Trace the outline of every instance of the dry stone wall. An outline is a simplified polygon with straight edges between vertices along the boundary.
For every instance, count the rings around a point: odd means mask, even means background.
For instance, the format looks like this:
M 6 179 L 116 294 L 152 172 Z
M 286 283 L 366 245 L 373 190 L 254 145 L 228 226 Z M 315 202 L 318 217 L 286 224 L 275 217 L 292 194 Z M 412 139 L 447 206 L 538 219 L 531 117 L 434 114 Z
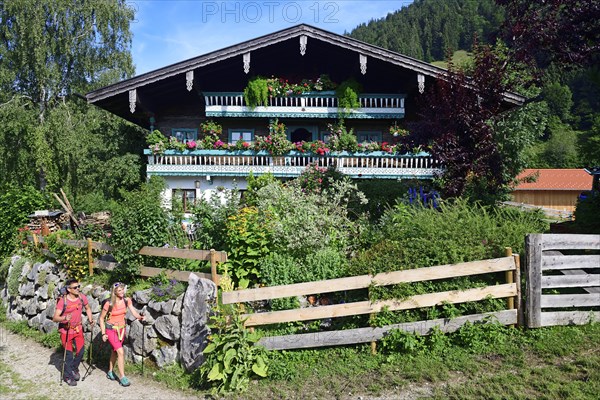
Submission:
M 212 281 L 201 278 L 191 274 L 186 292 L 175 299 L 157 302 L 151 299 L 150 289 L 129 294 L 135 308 L 146 316 L 144 324 L 127 313 L 128 335 L 124 345 L 128 361 L 139 363 L 143 358 L 153 360 L 160 368 L 171 363 L 180 362 L 190 372 L 203 363 L 202 351 L 206 345 L 206 338 L 210 332 L 207 323 L 216 295 L 216 286 Z M 12 321 L 27 321 L 29 326 L 49 334 L 58 328 L 58 324 L 52 321 L 60 289 L 66 280 L 66 273 L 51 262 L 32 262 L 15 255 L 11 261 L 7 282 L 1 290 L 0 297 L 6 309 L 6 317 Z M 81 292 L 87 296 L 94 320 L 99 321 L 101 301 L 110 295 L 109 291 L 97 285 L 82 285 Z M 94 346 L 100 345 L 101 335 L 97 323 L 93 328 Z M 85 321 L 84 328 L 86 343 L 89 341 L 91 328 Z

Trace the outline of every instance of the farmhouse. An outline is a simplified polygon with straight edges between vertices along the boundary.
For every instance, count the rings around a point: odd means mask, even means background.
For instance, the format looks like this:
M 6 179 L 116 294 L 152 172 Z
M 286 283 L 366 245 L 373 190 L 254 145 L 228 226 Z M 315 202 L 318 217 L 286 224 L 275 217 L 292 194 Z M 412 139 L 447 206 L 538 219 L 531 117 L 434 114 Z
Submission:
M 551 210 L 568 214 L 574 213 L 578 198 L 582 192 L 592 190 L 592 184 L 593 178 L 588 170 L 582 169 L 526 169 L 517 176 L 519 183 L 515 188 L 512 195 L 514 202 L 539 207 L 551 212 Z
M 208 193 L 235 187 L 244 191 L 250 172 L 257 176 L 268 172 L 281 179 L 298 177 L 311 162 L 323 167 L 334 166 L 341 172 L 355 179 L 431 179 L 443 168 L 424 151 L 399 147 L 401 137 L 407 133 L 405 122 L 417 119 L 417 99 L 445 70 L 421 61 L 344 36 L 302 24 L 174 64 L 88 93 L 87 101 L 151 131 L 157 130 L 181 145 L 179 149 L 147 148 L 144 153 L 147 157 L 147 175 L 165 176 L 168 186 L 165 199 L 178 192 L 186 203 Z M 280 127 L 289 140 L 297 144 L 297 150 L 275 156 L 274 152 L 250 150 L 245 148 Z M 327 147 L 342 119 L 346 130 L 352 133 L 361 147 L 352 151 L 331 151 Z M 505 100 L 508 107 L 522 104 L 524 98 L 507 92 Z M 216 136 L 210 149 L 196 145 L 205 142 L 207 134 Z M 262 86 L 269 93 L 263 97 L 256 90 Z

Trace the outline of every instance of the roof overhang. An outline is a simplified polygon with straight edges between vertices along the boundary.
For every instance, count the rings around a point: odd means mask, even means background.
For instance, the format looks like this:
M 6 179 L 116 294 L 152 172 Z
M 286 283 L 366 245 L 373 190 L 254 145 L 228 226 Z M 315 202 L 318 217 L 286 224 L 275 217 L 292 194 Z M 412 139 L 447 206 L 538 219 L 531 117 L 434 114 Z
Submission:
M 258 52 L 295 38 L 299 39 L 298 46 L 294 51 L 300 52 L 300 37 L 305 36 L 308 40 L 308 53 L 315 44 L 310 38 L 347 53 L 355 53 L 356 66 L 358 63 L 358 55 L 366 56 L 370 63 L 377 62 L 398 67 L 414 75 L 421 75 L 429 81 L 445 75 L 448 71 L 434 65 L 345 36 L 333 33 L 307 25 L 302 24 L 253 39 L 168 66 L 92 91 L 86 95 L 87 101 L 142 126 L 146 125 L 147 118 L 151 111 L 137 113 L 129 112 L 129 91 L 145 89 L 147 97 L 150 90 L 157 93 L 168 92 L 172 98 L 197 97 L 197 93 L 174 93 L 170 87 L 176 84 L 185 88 L 187 72 L 197 71 L 199 76 L 205 71 L 223 68 L 223 61 L 241 70 L 242 66 L 241 60 L 244 54 Z M 526 98 L 514 93 L 505 93 L 504 97 L 508 106 L 518 106 L 524 104 Z M 324 57 L 331 56 L 328 52 Z M 417 85 L 415 77 L 414 85 Z

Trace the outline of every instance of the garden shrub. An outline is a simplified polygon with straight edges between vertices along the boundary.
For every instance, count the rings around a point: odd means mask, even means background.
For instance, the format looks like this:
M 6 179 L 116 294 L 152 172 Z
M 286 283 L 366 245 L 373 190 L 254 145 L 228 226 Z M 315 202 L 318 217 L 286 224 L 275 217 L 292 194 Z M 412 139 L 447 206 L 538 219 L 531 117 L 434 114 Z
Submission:
M 196 204 L 192 207 L 193 221 L 195 228 L 195 239 L 193 245 L 194 249 L 212 249 L 224 251 L 226 247 L 227 229 L 227 224 L 228 218 L 236 214 L 240 204 L 239 195 L 237 191 L 225 191 L 225 197 L 226 201 L 222 202 L 220 197 L 212 192 L 208 198 L 203 197 L 196 200 Z
M 600 233 L 600 192 L 596 191 L 594 192 L 589 192 L 585 198 L 580 198 L 577 203 L 575 213 L 575 226 L 577 227 L 577 231 L 581 233 L 596 234 Z
M 268 213 L 261 213 L 254 207 L 244 207 L 238 211 L 238 213 L 229 217 L 227 223 L 226 249 L 228 253 L 228 263 L 235 286 L 244 289 L 259 282 L 260 274 L 259 265 L 262 258 L 269 254 L 271 243 L 271 220 Z
M 263 213 L 269 213 L 273 221 L 272 225 L 273 251 L 286 252 L 296 258 L 303 258 L 306 254 L 313 253 L 322 248 L 330 247 L 346 252 L 350 252 L 355 244 L 353 240 L 357 235 L 354 225 L 348 215 L 348 202 L 355 197 L 361 197 L 356 188 L 347 178 L 337 182 L 333 182 L 329 188 L 318 194 L 304 192 L 300 186 L 294 181 L 286 186 L 278 184 L 270 184 L 260 189 L 257 194 L 257 207 Z
M 111 221 L 113 231 L 109 243 L 113 248 L 113 255 L 123 266 L 115 271 L 115 280 L 130 282 L 137 275 L 139 267 L 143 264 L 147 266 L 162 267 L 170 267 L 170 259 L 161 257 L 143 257 L 138 254 L 139 250 L 144 246 L 162 247 L 169 244 L 169 239 L 171 235 L 170 227 L 172 223 L 167 212 L 162 207 L 161 191 L 164 187 L 164 180 L 152 176 L 148 183 L 143 184 L 139 190 L 123 193 L 123 201 L 114 211 Z
M 17 245 L 16 241 L 17 229 L 24 226 L 28 221 L 28 215 L 32 214 L 35 210 L 45 209 L 50 203 L 47 197 L 36 189 L 29 186 L 19 187 L 12 186 L 8 187 L 4 187 L 0 196 L 0 221 L 3 221 L 0 225 L 0 257 L 9 256 Z
M 54 259 L 57 266 L 65 269 L 68 277 L 81 281 L 89 274 L 88 255 L 87 248 L 80 248 L 65 244 L 61 241 L 65 239 L 73 240 L 75 236 L 73 232 L 64 230 L 60 230 L 45 237 L 45 242 L 51 255 Z

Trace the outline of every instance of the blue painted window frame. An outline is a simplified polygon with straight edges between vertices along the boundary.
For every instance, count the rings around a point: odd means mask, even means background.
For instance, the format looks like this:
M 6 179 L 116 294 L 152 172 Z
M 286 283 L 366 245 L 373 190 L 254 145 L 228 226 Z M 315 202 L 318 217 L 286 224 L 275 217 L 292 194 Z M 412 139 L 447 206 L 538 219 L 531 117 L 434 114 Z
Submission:
M 230 128 L 232 129 L 228 129 L 228 143 L 233 144 L 234 144 L 240 139 L 236 139 L 234 142 L 233 135 L 235 133 L 241 133 L 241 139 L 247 142 L 253 142 L 255 137 L 255 130 L 253 129 L 246 129 Z M 251 139 L 247 140 L 243 138 L 243 133 L 250 133 L 250 138 Z
M 358 131 L 356 135 L 358 143 L 370 142 L 374 142 L 381 143 L 382 141 L 382 132 L 380 131 Z
M 197 129 L 183 128 L 172 128 L 171 132 L 171 136 L 177 137 L 178 141 L 186 143 L 187 141 L 192 140 L 196 141 L 198 138 L 198 133 Z

